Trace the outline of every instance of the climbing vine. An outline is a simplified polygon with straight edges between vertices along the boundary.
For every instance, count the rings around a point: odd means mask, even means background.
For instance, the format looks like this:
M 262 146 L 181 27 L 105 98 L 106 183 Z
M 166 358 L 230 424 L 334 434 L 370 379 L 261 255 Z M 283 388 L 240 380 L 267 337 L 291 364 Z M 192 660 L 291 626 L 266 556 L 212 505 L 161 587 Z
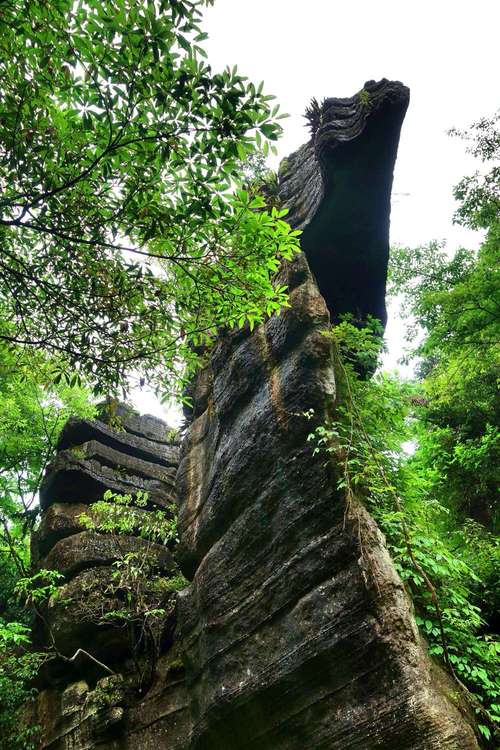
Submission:
M 473 521 L 460 525 L 434 493 L 433 469 L 423 465 L 415 455 L 416 420 L 413 408 L 420 398 L 418 385 L 379 372 L 369 381 L 357 375 L 375 364 L 380 348 L 379 328 L 375 322 L 360 331 L 347 318 L 326 334 L 332 338 L 339 392 L 334 415 L 329 423 L 319 426 L 308 438 L 315 443 L 315 450 L 334 454 L 341 469 L 337 487 L 344 492 L 347 507 L 356 495 L 364 500 L 386 536 L 388 546 L 397 569 L 413 599 L 419 627 L 428 641 L 430 654 L 442 661 L 465 692 L 477 714 L 479 730 L 485 740 L 494 743 L 500 729 L 500 644 L 488 630 L 483 612 L 488 606 L 481 584 L 498 565 L 500 546 L 495 538 Z

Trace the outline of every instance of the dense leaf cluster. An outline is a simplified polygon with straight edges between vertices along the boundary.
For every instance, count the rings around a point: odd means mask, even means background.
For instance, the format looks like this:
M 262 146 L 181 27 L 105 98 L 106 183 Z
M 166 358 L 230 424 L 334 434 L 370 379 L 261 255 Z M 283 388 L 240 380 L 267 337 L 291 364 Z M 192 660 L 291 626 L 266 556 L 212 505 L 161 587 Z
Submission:
M 278 109 L 265 94 L 232 68 L 215 74 L 204 58 L 200 18 L 205 1 L 127 0 L 54 1 L 8 0 L 0 5 L 0 272 L 0 298 L 11 324 L 0 332 L 3 340 L 60 354 L 61 372 L 84 373 L 102 391 L 124 386 L 130 373 L 168 390 L 169 381 L 178 381 L 182 368 L 194 360 L 193 348 L 218 326 L 259 320 L 285 303 L 284 289 L 273 286 L 273 274 L 279 260 L 294 253 L 298 240 L 277 211 L 266 212 L 264 204 L 241 190 L 235 194 L 240 160 L 276 139 L 280 132 Z
M 95 410 L 88 391 L 81 387 L 62 384 L 55 386 L 52 381 L 55 362 L 39 352 L 26 357 L 26 352 L 8 347 L 0 344 L 0 747 L 10 750 L 31 748 L 36 736 L 35 727 L 23 718 L 35 693 L 32 680 L 48 655 L 31 651 L 30 641 L 31 609 L 25 606 L 46 597 L 51 590 L 53 582 L 40 575 L 31 581 L 29 592 L 27 581 L 31 579 L 29 546 L 30 536 L 38 516 L 38 490 L 47 463 L 52 457 L 60 430 L 70 415 L 93 416 Z
M 469 135 L 474 145 L 471 151 L 484 159 L 486 165 L 493 162 L 493 169 L 462 180 L 455 194 L 462 199 L 456 217 L 469 227 L 486 229 L 485 239 L 476 253 L 461 248 L 450 258 L 444 246 L 437 243 L 414 249 L 395 248 L 392 255 L 390 274 L 390 292 L 403 295 L 403 313 L 411 318 L 410 337 L 413 341 L 413 355 L 419 357 L 419 370 L 424 379 L 419 418 L 424 426 L 420 440 L 421 448 L 435 465 L 440 477 L 436 491 L 461 518 L 470 517 L 497 531 L 499 527 L 498 488 L 500 481 L 500 395 L 500 212 L 500 174 L 495 160 L 500 156 L 500 135 L 496 126 L 499 117 L 479 122 Z M 415 334 L 420 331 L 420 341 L 415 345 Z

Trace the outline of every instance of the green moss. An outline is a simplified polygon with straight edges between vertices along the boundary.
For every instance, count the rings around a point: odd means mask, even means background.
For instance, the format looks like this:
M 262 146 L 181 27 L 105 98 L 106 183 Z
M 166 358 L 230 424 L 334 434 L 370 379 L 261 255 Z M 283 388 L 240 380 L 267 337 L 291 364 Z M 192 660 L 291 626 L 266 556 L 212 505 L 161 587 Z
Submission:
M 369 92 L 365 89 L 362 89 L 359 93 L 359 97 L 361 104 L 365 107 L 369 108 L 371 105 L 371 96 Z
M 279 176 L 284 176 L 289 170 L 290 165 L 289 164 L 289 159 L 285 157 L 280 163 L 279 168 Z
M 167 443 L 171 445 L 175 443 L 180 430 L 173 428 L 168 431 L 166 436 L 167 442 Z
M 100 709 L 119 705 L 124 696 L 124 687 L 122 675 L 113 675 L 99 680 L 94 690 L 89 695 L 87 699 L 88 704 Z

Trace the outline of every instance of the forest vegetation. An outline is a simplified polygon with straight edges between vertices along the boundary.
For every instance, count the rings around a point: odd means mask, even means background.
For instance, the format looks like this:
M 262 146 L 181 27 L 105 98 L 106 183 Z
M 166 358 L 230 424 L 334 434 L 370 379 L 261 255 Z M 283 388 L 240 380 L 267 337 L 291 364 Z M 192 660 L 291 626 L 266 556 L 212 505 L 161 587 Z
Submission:
M 29 538 L 39 519 L 38 488 L 67 416 L 95 416 L 97 401 L 146 381 L 164 398 L 187 399 L 185 385 L 198 365 L 201 345 L 206 349 L 222 326 L 255 326 L 287 304 L 286 288 L 275 283 L 275 271 L 299 249 L 299 233 L 289 228 L 264 160 L 281 133 L 280 112 L 272 97 L 231 68 L 215 74 L 205 58 L 200 18 L 205 1 L 102 0 L 37 2 L 5 0 L 0 11 L 0 748 L 28 748 L 32 729 L 19 730 L 24 704 L 35 691 L 33 677 L 50 654 L 30 647 L 30 607 L 47 597 L 57 581 L 30 569 Z M 358 378 L 359 362 L 373 366 L 380 358 L 378 321 L 360 331 L 348 317 L 328 332 L 335 347 L 341 396 L 334 420 L 309 436 L 316 449 L 337 453 L 343 469 L 339 483 L 346 493 L 361 494 L 386 536 L 390 551 L 414 601 L 418 622 L 431 651 L 468 691 L 484 741 L 493 747 L 500 723 L 499 516 L 500 251 L 499 115 L 476 122 L 463 137 L 482 168 L 456 185 L 456 222 L 484 233 L 479 250 L 449 248 L 431 239 L 426 246 L 392 248 L 388 292 L 398 298 L 416 375 L 408 380 L 379 368 L 369 381 Z M 127 529 L 127 515 L 114 514 L 102 507 L 104 529 L 115 534 Z M 150 539 L 176 532 L 169 520 L 166 531 L 160 520 Z

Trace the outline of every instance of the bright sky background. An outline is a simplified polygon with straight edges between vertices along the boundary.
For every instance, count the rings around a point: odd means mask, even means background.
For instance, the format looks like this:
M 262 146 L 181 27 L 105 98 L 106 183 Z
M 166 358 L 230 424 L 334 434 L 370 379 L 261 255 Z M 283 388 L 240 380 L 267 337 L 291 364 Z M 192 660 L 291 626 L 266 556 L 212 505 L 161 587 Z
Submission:
M 285 133 L 278 144 L 279 156 L 274 166 L 308 139 L 302 116 L 311 97 L 350 96 L 361 89 L 366 79 L 399 79 L 411 88 L 411 101 L 402 132 L 394 180 L 390 243 L 414 246 L 435 239 L 447 239 L 450 251 L 460 244 L 475 248 L 481 237 L 451 224 L 454 207 L 452 189 L 461 177 L 474 171 L 476 164 L 465 152 L 464 142 L 446 135 L 450 127 L 467 128 L 473 121 L 492 114 L 500 103 L 500 4 L 499 0 L 431 0 L 285 0 L 216 0 L 214 7 L 206 10 L 204 30 L 210 35 L 205 47 L 214 70 L 236 64 L 240 72 L 256 83 L 264 80 L 266 92 L 274 94 L 289 118 L 282 121 Z M 403 349 L 402 331 L 392 315 L 386 331 L 389 349 L 386 365 L 394 367 Z M 165 417 L 165 412 L 150 394 L 142 393 L 135 398 L 137 408 Z M 169 421 L 178 421 L 174 413 L 168 412 Z

